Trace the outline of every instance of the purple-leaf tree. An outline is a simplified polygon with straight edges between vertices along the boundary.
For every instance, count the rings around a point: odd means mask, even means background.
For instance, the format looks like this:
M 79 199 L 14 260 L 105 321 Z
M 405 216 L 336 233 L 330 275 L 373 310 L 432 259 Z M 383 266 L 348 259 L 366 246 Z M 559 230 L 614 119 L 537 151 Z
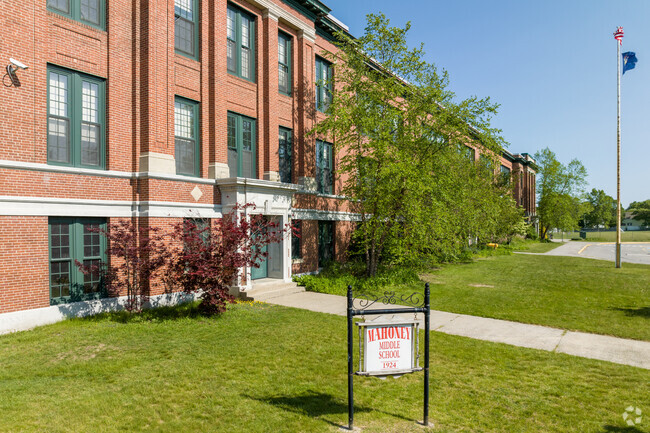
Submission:
M 210 222 L 195 218 L 185 218 L 182 222 L 175 225 L 171 237 L 177 241 L 169 267 L 171 280 L 177 283 L 180 289 L 189 293 L 200 293 L 201 302 L 198 309 L 204 314 L 211 315 L 224 312 L 227 303 L 235 301 L 228 291 L 237 277 L 240 270 L 245 267 L 259 267 L 261 261 L 266 259 L 268 255 L 264 247 L 271 243 L 280 243 L 288 229 L 254 212 L 255 205 L 247 204 L 236 208 L 219 219 L 215 219 Z
M 76 261 L 76 265 L 85 274 L 101 273 L 102 283 L 110 297 L 126 293 L 127 298 L 125 308 L 130 312 L 140 312 L 148 300 L 152 289 L 163 282 L 159 276 L 166 263 L 169 261 L 170 253 L 165 241 L 166 236 L 161 233 L 161 229 L 156 227 L 141 226 L 137 227 L 129 220 L 124 219 L 108 225 L 106 229 L 94 229 L 107 238 L 107 245 L 106 256 L 110 258 L 108 262 L 89 266 Z

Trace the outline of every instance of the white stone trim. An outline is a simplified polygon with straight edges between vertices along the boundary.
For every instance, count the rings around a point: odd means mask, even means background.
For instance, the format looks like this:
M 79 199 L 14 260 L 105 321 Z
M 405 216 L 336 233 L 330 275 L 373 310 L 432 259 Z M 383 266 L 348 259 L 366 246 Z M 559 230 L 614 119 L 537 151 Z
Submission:
M 0 169 L 5 169 L 24 170 L 66 174 L 77 175 L 84 175 L 100 177 L 105 177 L 129 179 L 134 178 L 143 179 L 148 178 L 153 179 L 177 181 L 192 183 L 207 184 L 214 184 L 214 179 L 209 179 L 172 174 L 151 172 L 146 171 L 138 172 L 128 172 L 109 170 L 80 168 L 80 167 L 59 166 L 48 164 L 23 162 L 19 161 L 0 160 Z
M 208 167 L 208 178 L 213 179 L 227 178 L 230 177 L 229 167 L 228 164 L 216 162 L 214 163 L 210 163 Z
M 302 30 L 299 30 L 299 35 L 298 33 L 299 38 L 303 38 L 304 39 L 308 42 L 314 45 L 316 41 L 315 32 L 314 30 L 313 34 L 310 32 L 306 32 Z
M 91 217 L 128 217 L 135 216 L 137 212 L 137 204 L 131 201 L 111 200 L 94 200 L 59 198 L 14 196 L 0 196 L 0 215 L 9 216 L 68 216 Z
M 142 217 L 146 216 L 153 217 L 189 217 L 222 218 L 222 212 L 221 205 L 175 202 L 147 201 L 96 200 L 38 197 L 8 196 L 0 196 L 0 215 L 9 216 L 63 216 L 86 217 Z
M 46 307 L 0 314 L 0 335 L 20 331 L 32 329 L 36 327 L 55 323 L 73 317 L 83 317 L 105 312 L 123 310 L 127 300 L 127 296 L 116 298 L 106 298 L 97 300 L 77 302 Z M 197 296 L 181 292 L 152 296 L 149 301 L 144 308 L 167 306 L 195 300 Z
M 279 18 L 279 17 L 276 13 L 276 12 L 269 9 L 267 9 L 263 11 L 262 16 L 264 19 L 268 18 L 277 22 Z
M 96 169 L 91 169 L 75 167 L 61 166 L 39 163 L 34 163 L 18 161 L 0 160 L 0 168 L 8 169 L 25 170 L 39 171 L 78 175 L 87 175 L 103 177 L 124 178 L 131 179 L 134 174 L 130 172 Z
M 292 219 L 301 220 L 314 220 L 337 221 L 361 221 L 361 215 L 357 213 L 338 211 L 319 210 L 309 209 L 294 209 L 292 211 Z
M 280 182 L 281 178 L 279 172 L 275 171 L 265 171 L 263 174 L 263 179 L 275 182 Z
M 133 177 L 140 179 L 141 178 L 145 178 L 161 180 L 175 181 L 182 182 L 203 184 L 214 185 L 215 181 L 214 179 L 194 177 L 181 175 L 160 173 L 152 172 L 141 172 L 139 173 L 134 173 Z
M 170 155 L 154 152 L 144 152 L 140 154 L 139 167 L 142 172 L 152 172 L 168 174 L 176 174 L 175 158 Z
M 309 25 L 298 18 L 281 7 L 275 4 L 270 0 L 245 0 L 249 3 L 269 14 L 269 16 L 276 16 L 288 24 L 304 33 L 304 37 L 315 43 L 316 38 L 316 31 L 314 27 L 310 27 Z
M 147 201 L 137 202 L 138 207 L 138 216 L 145 217 L 171 217 L 182 218 L 186 217 L 199 218 L 222 218 L 222 206 L 213 204 L 205 204 L 174 202 Z

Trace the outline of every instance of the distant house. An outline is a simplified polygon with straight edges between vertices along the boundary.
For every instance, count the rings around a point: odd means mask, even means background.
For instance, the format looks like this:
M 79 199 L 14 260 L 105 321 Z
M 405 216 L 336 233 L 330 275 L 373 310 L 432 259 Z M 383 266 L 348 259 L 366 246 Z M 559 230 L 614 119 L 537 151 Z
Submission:
M 626 231 L 632 231 L 639 230 L 647 228 L 642 221 L 633 218 L 634 212 L 626 212 L 621 222 L 621 228 Z

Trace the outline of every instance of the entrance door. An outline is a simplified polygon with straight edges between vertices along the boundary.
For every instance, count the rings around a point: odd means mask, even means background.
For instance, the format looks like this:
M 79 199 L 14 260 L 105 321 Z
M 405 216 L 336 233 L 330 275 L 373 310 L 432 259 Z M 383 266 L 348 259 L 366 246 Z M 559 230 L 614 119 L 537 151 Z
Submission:
M 261 258 L 258 262 L 260 265 L 260 267 L 251 267 L 251 277 L 254 281 L 256 279 L 267 278 L 268 276 L 268 266 L 266 258 Z M 267 252 L 267 245 L 261 248 L 262 252 Z
M 268 264 L 266 258 L 260 258 L 257 263 L 261 266 L 251 268 L 251 279 L 256 280 L 254 279 L 268 278 Z M 261 252 L 266 253 L 268 250 L 268 246 L 266 245 L 261 248 Z
M 330 261 L 333 260 L 334 253 L 333 230 L 333 221 L 318 221 L 318 266 L 322 267 Z

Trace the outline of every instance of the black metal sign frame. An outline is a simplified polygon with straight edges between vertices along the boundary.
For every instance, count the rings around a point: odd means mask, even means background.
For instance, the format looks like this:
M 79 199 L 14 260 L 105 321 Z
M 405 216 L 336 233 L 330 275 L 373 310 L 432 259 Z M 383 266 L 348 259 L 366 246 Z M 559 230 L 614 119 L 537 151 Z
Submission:
M 394 292 L 385 292 L 383 296 L 373 296 L 373 299 L 359 298 L 359 308 L 355 310 L 352 285 L 347 287 L 347 320 L 348 354 L 348 429 L 353 430 L 354 409 L 353 398 L 353 379 L 354 375 L 353 360 L 353 317 L 358 316 L 386 314 L 423 313 L 425 321 L 424 328 L 425 332 L 424 363 L 424 393 L 423 424 L 428 427 L 429 399 L 429 344 L 430 337 L 429 333 L 430 317 L 430 292 L 429 283 L 425 283 L 424 300 L 420 298 L 418 293 L 414 293 L 409 296 L 403 296 L 397 297 Z M 376 302 L 380 302 L 385 305 L 395 305 L 406 304 L 412 307 L 404 308 L 367 309 Z

